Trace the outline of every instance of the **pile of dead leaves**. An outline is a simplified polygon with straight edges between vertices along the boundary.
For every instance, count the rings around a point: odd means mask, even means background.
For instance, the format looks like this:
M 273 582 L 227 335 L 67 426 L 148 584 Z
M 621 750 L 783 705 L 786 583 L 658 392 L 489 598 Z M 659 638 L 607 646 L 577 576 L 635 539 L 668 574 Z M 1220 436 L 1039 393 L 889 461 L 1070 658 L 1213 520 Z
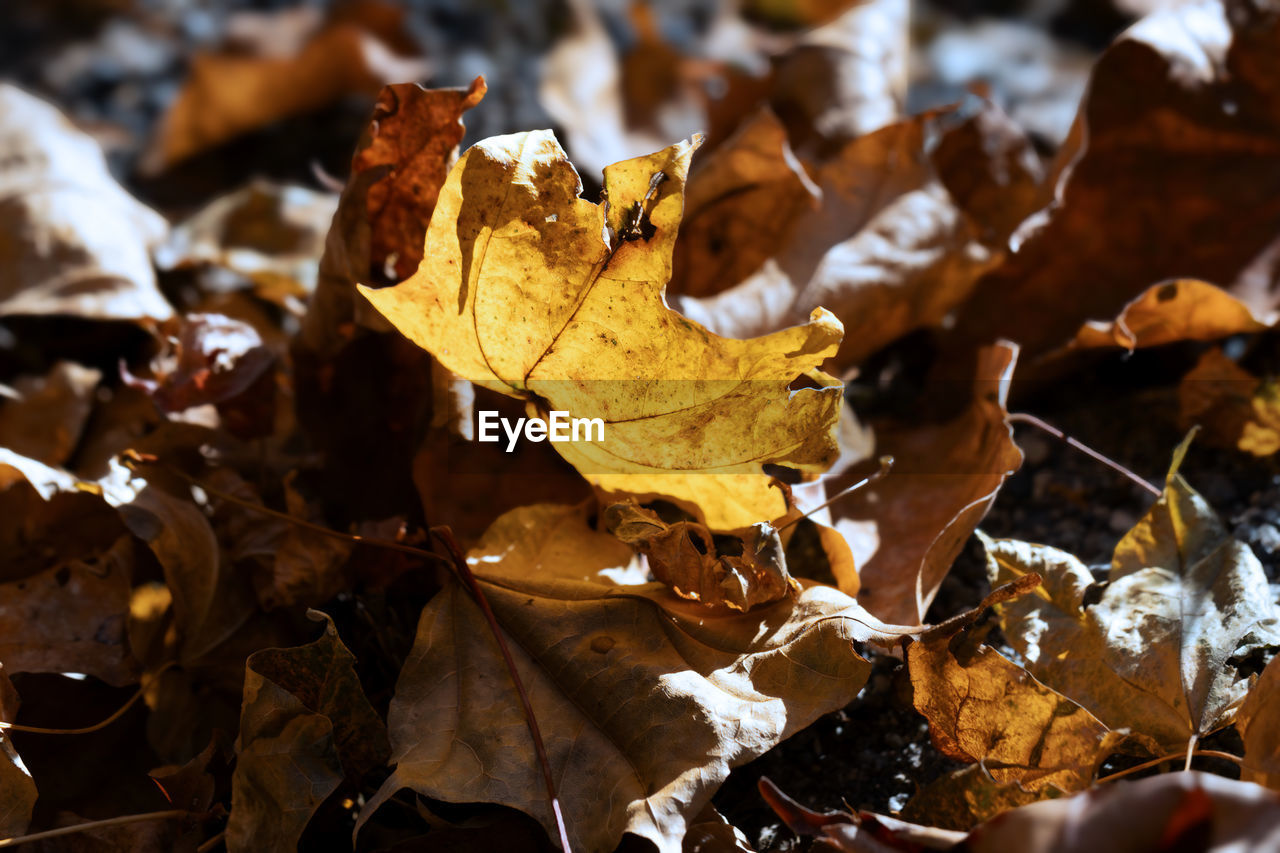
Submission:
M 1056 548 L 974 532 L 1021 461 L 1007 406 L 1020 385 L 1086 381 L 1101 352 L 1200 343 L 1180 390 L 1180 424 L 1253 460 L 1280 450 L 1280 395 L 1264 358 L 1280 304 L 1280 8 L 1234 0 L 1189 2 L 1145 17 L 1099 56 L 1070 135 L 1038 146 L 980 90 L 950 107 L 907 115 L 908 33 L 904 0 L 860 3 L 754 3 L 715 30 L 757 63 L 688 56 L 663 41 L 645 6 L 633 7 L 634 42 L 620 54 L 591 4 L 572 4 L 576 26 L 545 60 L 541 94 L 581 173 L 551 130 L 487 137 L 459 155 L 465 111 L 486 109 L 484 80 L 463 89 L 384 86 L 339 194 L 257 181 L 171 223 L 115 183 L 95 142 L 44 101 L 6 84 L 0 91 L 0 721 L 0 841 L 57 850 L 612 849 L 642 839 L 662 852 L 752 850 L 711 799 L 731 771 L 859 697 L 875 655 L 897 657 L 935 747 L 960 769 L 925 780 L 898 815 L 810 811 L 765 781 L 762 795 L 792 829 L 842 851 L 1271 849 L 1280 843 L 1280 613 L 1264 567 L 1178 472 L 1194 444 L 1177 446 L 1164 486 L 1100 568 Z M 225 53 L 199 57 L 142 165 L 154 173 L 284 116 L 426 72 L 395 13 L 372 3 L 252 22 Z M 974 535 L 985 551 L 991 594 L 979 607 L 926 623 L 945 576 Z M 1210 757 L 1237 778 L 1195 772 L 1112 779 Z M 584 441 L 536 441 L 562 416 L 588 428 Z M 906 385 L 895 379 L 905 338 L 919 354 Z M 523 430 L 486 435 L 484 411 Z

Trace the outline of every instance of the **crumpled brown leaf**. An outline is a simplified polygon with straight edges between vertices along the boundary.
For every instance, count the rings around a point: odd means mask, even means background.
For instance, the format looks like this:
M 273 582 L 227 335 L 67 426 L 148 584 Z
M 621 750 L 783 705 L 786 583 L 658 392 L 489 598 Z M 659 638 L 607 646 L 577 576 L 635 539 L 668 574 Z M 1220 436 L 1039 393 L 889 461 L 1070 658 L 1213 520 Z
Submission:
M 1015 784 L 1025 792 L 1074 792 L 1090 785 L 1099 764 L 1114 748 L 1119 738 L 1109 736 L 1110 730 L 1087 710 L 1034 678 L 1030 673 L 982 642 L 984 632 L 968 624 L 989 606 L 989 599 L 968 619 L 951 620 L 926 632 L 907 649 L 915 708 L 929 720 L 932 742 L 948 757 L 978 763 L 996 785 Z
M 1225 288 L 1260 318 L 1278 307 L 1274 281 L 1275 235 L 1280 232 L 1280 204 L 1272 190 L 1280 161 L 1280 100 L 1275 45 L 1280 33 L 1280 12 L 1271 7 L 1231 3 L 1231 15 L 1218 0 L 1198 0 L 1161 9 L 1128 30 L 1098 60 L 1077 123 L 1080 146 L 1068 145 L 1061 154 L 1054 202 L 1026 223 L 1015 236 L 1019 249 L 1000 267 L 986 276 L 960 314 L 956 327 L 966 341 L 982 343 L 999 336 L 1015 338 L 1032 358 L 1067 342 L 1085 320 L 1115 317 L 1128 302 L 1156 283 L 1173 278 L 1196 278 Z
M 853 365 L 912 329 L 936 325 L 970 293 L 979 276 L 998 260 L 999 242 L 994 226 L 977 224 L 953 199 L 928 153 L 924 140 L 943 119 L 929 114 L 902 121 L 854 139 L 809 170 L 822 202 L 801 212 L 782 228 L 775 254 L 728 289 L 700 299 L 682 295 L 672 302 L 684 315 L 720 334 L 747 338 L 800 322 L 819 304 L 836 314 L 847 329 L 835 362 L 841 368 Z M 773 149 L 775 170 L 785 165 L 784 149 Z M 991 248 L 978 241 L 979 233 L 986 233 L 996 242 Z M 737 247 L 725 244 L 720 251 L 733 256 Z M 715 151 L 712 158 L 728 157 L 727 152 Z M 948 175 L 957 170 L 947 163 Z
M 1231 723 L 1250 686 L 1230 660 L 1255 648 L 1280 646 L 1280 617 L 1261 566 L 1249 547 L 1231 537 L 1206 501 L 1176 473 L 1187 445 L 1184 441 L 1174 458 L 1162 497 L 1116 547 L 1106 585 L 1100 591 L 1088 569 L 1073 556 L 1053 548 L 1009 540 L 983 540 L 988 552 L 988 576 L 997 585 L 1035 571 L 1043 580 L 1035 593 L 997 606 L 1005 636 L 1033 676 L 1077 702 L 1112 729 L 1130 728 L 1132 737 L 1158 756 L 1187 749 L 1188 743 Z
M 876 421 L 877 453 L 894 456 L 894 467 L 887 477 L 838 501 L 831 509 L 835 527 L 849 543 L 861 583 L 858 600 L 881 619 L 896 624 L 920 624 L 943 579 L 971 533 L 985 515 L 1006 477 L 1020 466 L 1023 458 L 1005 421 L 1007 395 L 1017 357 L 1017 347 L 1007 342 L 981 350 L 970 405 L 956 418 L 937 424 Z M 863 476 L 856 468 L 826 484 L 830 494 L 835 494 Z
M 708 529 L 695 521 L 682 520 L 668 525 L 655 512 L 632 503 L 613 504 L 605 509 L 602 522 L 613 534 L 645 555 L 656 579 L 669 586 L 680 596 L 713 607 L 722 605 L 741 612 L 779 600 L 799 588 L 788 572 L 782 542 L 776 529 L 766 521 L 745 530 L 741 537 L 723 536 L 719 543 Z
M 976 853 L 1092 853 L 1099 850 L 1194 850 L 1217 853 L 1240 850 L 1270 850 L 1280 843 L 1280 804 L 1275 795 L 1256 785 L 1191 770 L 1101 787 L 1069 797 L 1035 803 L 1006 812 L 966 834 L 913 824 L 868 812 L 813 812 L 796 804 L 774 787 L 770 802 L 796 833 L 817 836 L 830 847 L 846 853 L 919 853 L 924 850 L 960 850 Z
M 0 149 L 6 152 L 0 164 L 0 305 L 0 315 L 67 315 L 99 320 L 167 319 L 173 311 L 157 288 L 148 250 L 166 235 L 166 221 L 125 192 L 111 176 L 99 145 L 50 105 L 8 84 L 0 84 Z
M 820 586 L 748 614 L 712 610 L 678 598 L 661 584 L 613 585 L 604 573 L 630 559 L 629 549 L 608 534 L 590 530 L 580 514 L 574 527 L 561 524 L 555 537 L 537 536 L 538 525 L 567 511 L 542 505 L 508 513 L 468 560 L 506 634 L 542 732 L 572 843 L 585 850 L 611 850 L 626 831 L 648 838 L 664 853 L 680 850 L 685 830 L 729 771 L 855 695 L 868 675 L 868 664 L 855 653 L 855 642 L 892 642 L 884 627 L 836 589 Z M 483 616 L 461 587 L 452 583 L 424 609 L 414 647 L 401 674 L 388 718 L 396 770 L 368 805 L 360 820 L 402 787 L 452 802 L 497 801 L 533 815 L 554 834 L 554 823 L 520 705 Z M 597 568 L 598 580 L 582 580 L 582 565 L 542 557 L 542 547 L 566 548 L 566 540 Z M 528 533 L 536 536 L 533 549 L 522 543 Z
M 236 769 L 232 781 L 232 803 L 226 839 L 231 852 L 294 848 L 314 811 L 348 776 L 358 779 L 364 771 L 386 760 L 388 751 L 385 727 L 365 696 L 354 668 L 354 658 L 343 644 L 330 617 L 313 609 L 307 615 L 326 624 L 323 635 L 311 644 L 289 649 L 266 649 L 252 654 L 247 661 Z
M 1215 446 L 1237 448 L 1263 457 L 1280 451 L 1280 391 L 1274 379 L 1260 379 L 1225 355 L 1221 347 L 1214 347 L 1204 352 L 1193 368 L 1184 375 L 1178 387 L 1179 414 L 1177 420 L 1183 429 L 1200 428 L 1206 441 Z
M 164 117 L 142 163 L 143 170 L 152 174 L 239 135 L 279 120 L 321 108 L 346 95 L 375 93 L 385 84 L 424 78 L 430 67 L 420 58 L 397 53 L 409 47 L 403 26 L 403 10 L 377 0 L 361 0 L 336 7 L 326 22 L 311 6 L 270 15 L 244 14 L 228 28 L 242 41 L 242 51 L 231 47 L 193 57 L 186 82 Z
M 15 381 L 12 388 L 0 387 L 0 446 L 51 466 L 63 465 L 74 451 L 94 405 L 93 393 L 102 375 L 100 371 L 68 361 L 59 361 L 43 376 L 24 376 Z

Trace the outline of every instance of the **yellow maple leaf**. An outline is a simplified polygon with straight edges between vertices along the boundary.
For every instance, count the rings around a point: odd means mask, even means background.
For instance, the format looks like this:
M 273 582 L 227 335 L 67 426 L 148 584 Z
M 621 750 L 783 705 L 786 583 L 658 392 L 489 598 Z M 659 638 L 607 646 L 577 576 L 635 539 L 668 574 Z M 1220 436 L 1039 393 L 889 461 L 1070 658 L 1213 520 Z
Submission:
M 711 529 L 737 528 L 785 512 L 783 498 L 761 471 L 765 463 L 781 464 L 807 472 L 822 471 L 837 455 L 834 432 L 841 400 L 840 382 L 816 368 L 835 352 L 844 329 L 831 313 L 816 308 L 807 324 L 746 341 L 719 337 L 668 308 L 662 294 L 672 270 L 672 251 L 682 213 L 685 178 L 698 138 L 606 168 L 602 204 L 580 199 L 581 181 L 552 133 L 541 131 L 484 139 L 459 160 L 442 190 L 425 239 L 424 260 L 415 275 L 393 288 L 360 290 L 404 335 L 432 352 L 451 372 L 526 402 L 530 416 L 546 419 L 553 410 L 603 422 L 603 440 L 558 442 L 553 446 L 599 489 L 672 498 L 697 505 Z M 811 388 L 789 388 L 801 376 Z

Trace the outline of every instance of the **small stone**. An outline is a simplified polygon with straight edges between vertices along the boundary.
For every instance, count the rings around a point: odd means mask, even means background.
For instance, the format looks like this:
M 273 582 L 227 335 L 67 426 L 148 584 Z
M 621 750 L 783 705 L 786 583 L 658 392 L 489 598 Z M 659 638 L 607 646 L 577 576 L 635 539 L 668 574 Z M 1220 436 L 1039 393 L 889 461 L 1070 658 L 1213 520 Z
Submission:
M 1117 509 L 1110 512 L 1108 523 L 1111 530 L 1117 533 L 1126 533 L 1136 525 L 1138 521 L 1137 517 L 1132 513 L 1125 509 Z
M 1280 530 L 1274 524 L 1262 523 L 1254 530 L 1251 538 L 1254 543 L 1268 554 L 1273 554 L 1280 550 Z

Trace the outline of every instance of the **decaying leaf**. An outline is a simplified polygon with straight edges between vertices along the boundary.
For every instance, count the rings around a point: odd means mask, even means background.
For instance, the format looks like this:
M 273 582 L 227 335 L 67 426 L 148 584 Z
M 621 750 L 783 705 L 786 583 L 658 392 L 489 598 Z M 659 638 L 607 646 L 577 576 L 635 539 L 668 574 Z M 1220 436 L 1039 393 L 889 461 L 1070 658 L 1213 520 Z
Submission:
M 925 137 L 942 129 L 937 116 L 927 115 L 904 120 L 854 139 L 810 169 L 822 203 L 802 210 L 763 245 L 779 244 L 772 257 L 731 288 L 703 298 L 681 297 L 674 303 L 682 313 L 719 334 L 743 337 L 762 334 L 802 321 L 820 304 L 836 314 L 847 330 L 835 361 L 841 367 L 851 366 L 913 329 L 935 325 L 967 297 L 979 276 L 999 258 L 978 240 L 980 232 L 995 235 L 994 227 L 976 224 L 951 196 L 930 159 Z M 776 149 L 774 169 L 784 168 L 783 150 Z M 719 251 L 733 257 L 740 249 L 726 244 Z M 728 157 L 730 153 L 715 151 L 712 158 Z
M 1261 318 L 1277 307 L 1273 270 L 1275 236 L 1280 230 L 1280 204 L 1271 189 L 1277 176 L 1280 100 L 1275 61 L 1280 12 L 1269 6 L 1244 6 L 1199 0 L 1165 6 L 1127 31 L 1099 59 L 1077 121 L 1080 146 L 1067 145 L 1060 158 L 1054 203 L 1024 225 L 1015 238 L 1020 247 L 1002 266 L 985 276 L 958 317 L 957 328 L 966 341 L 984 343 L 999 335 L 1013 337 L 1032 358 L 1067 342 L 1085 320 L 1116 317 L 1125 305 L 1154 284 L 1170 279 L 1199 279 L 1223 287 Z
M 37 790 L 34 781 L 2 727 L 0 727 L 0 839 L 20 835 L 27 829 L 37 797 Z M 15 723 L 20 702 L 18 695 L 0 663 L 0 722 Z
M 798 586 L 788 573 L 783 546 L 776 529 L 765 521 L 748 529 L 741 537 L 724 535 L 718 542 L 708 529 L 697 522 L 683 521 L 667 524 L 655 512 L 633 504 L 615 504 L 606 508 L 602 521 L 617 537 L 645 555 L 656 579 L 668 585 L 681 597 L 711 606 L 725 606 L 740 611 L 777 601 L 795 590 Z
M 242 189 L 216 199 L 173 229 L 167 241 L 155 251 L 156 264 L 164 270 L 209 263 L 251 279 L 259 296 L 300 314 L 304 299 L 316 289 L 316 268 L 336 206 L 336 196 L 302 187 L 259 180 Z
M 652 155 L 610 166 L 605 173 L 606 203 L 598 205 L 579 199 L 580 180 L 550 132 L 533 132 L 478 142 L 458 163 L 442 191 L 426 237 L 425 260 L 414 277 L 391 289 L 360 289 L 406 336 L 433 352 L 449 370 L 480 385 L 526 400 L 531 417 L 547 418 L 552 410 L 602 422 L 603 440 L 556 443 L 555 449 L 601 489 L 690 500 L 700 507 L 711 529 L 734 529 L 782 514 L 781 496 L 769 490 L 761 465 L 770 461 L 814 473 L 834 459 L 840 384 L 816 367 L 836 350 L 841 327 L 828 312 L 815 308 L 808 324 L 747 342 L 719 338 L 667 308 L 662 297 L 682 207 L 684 179 L 695 143 L 685 142 Z M 819 387 L 789 390 L 787 386 L 800 375 Z M 736 475 L 733 490 L 710 475 Z
M 1091 853 L 1098 850 L 1193 850 L 1217 853 L 1239 850 L 1268 850 L 1280 843 L 1280 800 L 1259 786 L 1192 770 L 1091 789 L 1071 797 L 1035 803 L 1009 811 L 965 834 L 923 826 L 868 812 L 817 814 L 797 805 L 775 789 L 770 801 L 795 832 L 819 836 L 830 848 L 849 853 L 919 853 L 924 850 L 946 850 L 997 853 L 1013 850 L 1029 853 Z
M 859 602 L 880 618 L 895 624 L 919 624 L 942 581 L 969 536 L 986 513 L 1004 480 L 1021 465 L 1022 456 L 1005 421 L 1005 403 L 1017 355 L 1017 347 L 1005 343 L 982 350 L 970 406 L 955 419 L 939 424 L 876 422 L 878 453 L 894 456 L 894 468 L 886 478 L 854 493 L 832 507 L 835 528 L 844 535 L 852 551 L 860 579 Z M 827 484 L 832 495 L 863 476 L 856 468 Z
M 266 649 L 251 655 L 247 661 L 237 763 L 232 783 L 232 808 L 227 830 L 228 851 L 293 848 L 314 811 L 347 775 L 358 778 L 364 771 L 385 760 L 387 753 L 386 731 L 380 718 L 369 704 L 354 670 L 354 658 L 339 638 L 331 618 L 317 611 L 308 611 L 312 618 L 326 622 L 323 635 L 313 643 L 292 649 Z
M 127 194 L 109 174 L 100 146 L 50 105 L 8 84 L 0 84 L 0 148 L 6 152 L 0 164 L 0 307 L 0 315 L 67 315 L 100 320 L 167 319 L 173 311 L 157 289 L 148 251 L 168 230 L 163 218 Z
M 67 361 L 59 361 L 43 376 L 20 377 L 9 390 L 0 385 L 0 446 L 19 454 L 53 466 L 63 465 L 72 454 L 93 408 L 93 394 L 102 375 L 100 371 Z
M 553 509 L 527 508 L 504 517 L 469 560 L 506 635 L 539 722 L 572 843 L 584 850 L 611 850 L 626 831 L 648 838 L 664 853 L 678 851 L 684 832 L 732 767 L 755 756 L 855 695 L 870 671 L 853 647 L 859 641 L 891 642 L 885 628 L 850 599 L 830 587 L 817 586 L 747 614 L 719 611 L 680 599 L 661 584 L 616 585 L 603 579 L 583 580 L 580 566 L 540 555 L 546 545 L 596 552 L 587 565 L 623 564 L 631 555 L 618 541 L 579 522 L 575 529 L 561 524 L 555 537 L 538 536 L 535 525 Z M 439 594 L 423 612 L 413 650 L 402 671 L 388 717 L 395 770 L 361 816 L 362 821 L 398 789 L 408 787 L 426 796 L 457 802 L 500 802 L 532 815 L 555 834 L 543 780 L 518 700 L 483 615 L 456 583 Z M 535 534 L 534 547 L 522 544 L 528 532 Z
M 978 763 L 996 785 L 1015 784 L 1026 793 L 1048 790 L 1070 793 L 1088 786 L 1098 766 L 1115 745 L 1107 727 L 1083 707 L 1035 679 L 1031 674 L 984 643 L 974 630 L 949 630 L 945 623 L 910 646 L 908 656 L 915 707 L 929 720 L 932 742 L 949 757 Z M 994 812 L 977 817 L 994 817 Z
M 193 58 L 186 83 L 166 114 L 142 165 L 147 171 L 156 172 L 239 135 L 278 120 L 321 108 L 346 95 L 375 92 L 385 84 L 425 77 L 429 67 L 419 58 L 398 55 L 394 47 L 406 47 L 402 21 L 403 12 L 388 4 L 366 0 L 324 20 L 311 8 L 293 9 L 273 16 L 245 15 L 240 18 L 239 35 L 249 50 L 199 54 Z
M 1280 709 L 1280 657 L 1272 659 L 1251 689 L 1236 718 L 1236 725 L 1244 742 L 1244 762 L 1241 778 L 1274 789 L 1280 788 L 1280 721 L 1276 718 Z
M 1034 676 L 1079 703 L 1112 729 L 1129 728 L 1133 737 L 1157 755 L 1186 749 L 1188 743 L 1231 723 L 1249 688 L 1248 681 L 1230 662 L 1255 648 L 1280 644 L 1280 619 L 1261 566 L 1249 547 L 1231 537 L 1205 500 L 1176 473 L 1185 445 L 1176 454 L 1162 497 L 1117 545 L 1106 584 L 1100 588 L 1087 568 L 1076 558 L 1057 549 L 1009 540 L 984 540 L 988 555 L 988 575 L 995 585 L 1035 572 L 1044 579 L 1035 593 L 998 606 L 1007 639 Z

